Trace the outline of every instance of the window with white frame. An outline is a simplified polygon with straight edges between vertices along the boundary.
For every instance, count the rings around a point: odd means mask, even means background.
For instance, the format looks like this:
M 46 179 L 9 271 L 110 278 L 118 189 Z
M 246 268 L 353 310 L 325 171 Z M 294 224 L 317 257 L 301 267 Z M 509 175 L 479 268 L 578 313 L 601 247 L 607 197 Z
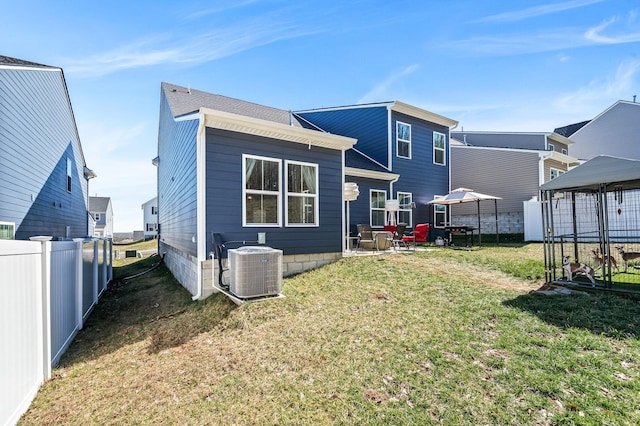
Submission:
M 96 222 L 100 221 L 101 215 L 100 213 L 94 213 L 94 218 Z
M 280 226 L 280 201 L 281 193 L 280 189 L 281 171 L 281 160 L 271 158 L 243 155 L 243 226 Z
M 565 173 L 565 171 L 559 169 L 551 168 L 550 169 L 550 179 L 553 179 Z
M 551 151 L 555 151 L 555 146 L 553 144 L 549 143 L 548 144 L 548 150 Z
M 568 155 L 568 150 L 566 148 L 562 148 L 562 154 L 567 155 Z
M 151 206 L 151 214 L 153 215 L 157 215 L 157 207 L 155 206 Z
M 318 165 L 316 164 L 285 161 L 287 173 L 286 178 L 286 226 L 318 226 Z
M 446 135 L 438 132 L 433 132 L 433 163 L 440 165 L 446 165 Z
M 434 204 L 434 227 L 444 227 L 447 221 L 446 218 L 447 212 L 446 205 Z M 434 199 L 435 201 L 443 196 L 435 195 Z
M 412 211 L 411 207 L 412 199 L 412 193 L 404 192 L 398 192 L 397 196 L 399 203 L 398 219 L 398 223 L 405 223 L 408 227 L 412 227 Z
M 7 240 L 13 240 L 15 237 L 15 223 L 9 222 L 0 222 L 0 239 Z
M 411 158 L 411 125 L 398 121 L 396 123 L 396 156 L 404 158 Z
M 376 190 L 370 190 L 370 222 L 372 227 L 383 227 L 386 221 L 385 214 L 386 216 L 385 207 L 386 195 L 386 191 Z

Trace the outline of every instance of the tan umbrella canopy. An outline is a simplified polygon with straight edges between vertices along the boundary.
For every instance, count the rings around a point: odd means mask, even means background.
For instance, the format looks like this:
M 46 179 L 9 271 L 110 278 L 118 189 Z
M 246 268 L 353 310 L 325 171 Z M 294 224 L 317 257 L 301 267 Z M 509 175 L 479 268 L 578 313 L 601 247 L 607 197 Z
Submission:
M 493 196 L 475 192 L 471 189 L 465 188 L 458 188 L 453 190 L 447 195 L 428 202 L 427 204 L 448 205 L 470 202 L 477 202 L 478 220 L 478 227 L 479 241 L 481 244 L 481 232 L 480 209 L 480 201 L 490 200 L 494 200 L 495 211 L 496 231 L 497 239 L 499 239 L 498 226 L 497 204 L 497 200 L 502 199 L 501 197 Z

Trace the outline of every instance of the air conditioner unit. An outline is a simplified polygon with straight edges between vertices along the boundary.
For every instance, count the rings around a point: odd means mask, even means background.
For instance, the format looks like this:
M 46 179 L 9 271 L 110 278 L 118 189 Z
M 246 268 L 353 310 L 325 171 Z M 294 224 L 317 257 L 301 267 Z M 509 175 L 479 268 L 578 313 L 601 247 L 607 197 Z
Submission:
M 251 298 L 255 297 L 276 295 L 281 292 L 282 284 L 282 251 L 271 247 L 255 246 L 248 246 L 228 250 L 229 272 L 230 277 L 229 286 L 229 291 L 236 296 L 242 298 Z

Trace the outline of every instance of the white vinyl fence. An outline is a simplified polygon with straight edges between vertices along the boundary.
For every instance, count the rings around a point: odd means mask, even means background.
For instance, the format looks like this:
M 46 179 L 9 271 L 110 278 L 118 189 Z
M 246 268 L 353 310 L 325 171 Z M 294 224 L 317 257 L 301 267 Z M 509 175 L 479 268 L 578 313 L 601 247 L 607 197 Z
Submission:
M 0 334 L 3 348 L 0 352 L 0 425 L 14 425 L 28 408 L 42 383 L 51 377 L 51 368 L 57 364 L 88 316 L 112 277 L 112 241 L 107 239 L 80 240 L 70 241 L 14 241 L 0 240 Z

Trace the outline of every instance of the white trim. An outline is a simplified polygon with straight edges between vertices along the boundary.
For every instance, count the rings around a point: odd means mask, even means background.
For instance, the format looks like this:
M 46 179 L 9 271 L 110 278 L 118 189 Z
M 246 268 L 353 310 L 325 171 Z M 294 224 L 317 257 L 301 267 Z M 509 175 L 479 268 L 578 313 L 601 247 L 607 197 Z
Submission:
M 16 65 L 1 64 L 0 69 L 17 70 L 40 71 L 58 72 L 62 72 L 62 69 L 45 65 L 40 66 L 34 65 L 31 66 L 26 64 Z
M 396 120 L 396 130 L 395 134 L 396 148 L 396 157 L 406 159 L 412 159 L 412 128 L 411 124 L 400 121 L 401 120 Z M 403 126 L 407 126 L 409 130 L 409 139 L 400 139 L 399 134 L 399 130 L 398 130 L 401 125 Z M 399 155 L 399 143 L 403 143 L 408 144 L 408 156 L 403 156 Z
M 242 154 L 242 227 L 282 227 L 282 195 L 283 191 L 282 186 L 282 159 L 246 154 Z M 250 190 L 250 193 L 261 195 L 277 195 L 277 223 L 247 223 L 246 218 L 246 198 L 247 194 L 246 183 L 246 159 L 250 158 L 264 161 L 275 162 L 278 164 L 278 191 L 256 190 Z
M 384 197 L 383 198 L 386 203 L 387 195 L 387 190 L 371 189 L 369 191 L 369 211 L 370 209 L 369 218 L 369 222 L 370 226 L 383 227 L 386 223 L 386 211 L 384 207 L 380 208 L 378 207 L 374 208 L 373 206 L 372 199 L 372 194 L 373 192 L 384 193 Z M 379 211 L 382 210 L 384 217 L 383 224 L 381 225 L 373 225 L 372 216 L 373 211 Z
M 433 155 L 432 161 L 434 165 L 446 166 L 447 164 L 447 137 L 444 133 L 433 131 L 432 141 Z M 444 139 L 444 147 L 440 148 L 436 148 L 436 135 L 441 135 Z M 442 151 L 443 155 L 443 163 L 436 162 L 436 151 Z
M 550 167 L 550 171 L 549 180 L 551 180 L 567 172 L 564 170 L 553 167 Z M 552 176 L 554 171 L 556 172 L 556 176 L 554 177 Z
M 348 167 L 345 167 L 344 170 L 345 175 L 349 176 L 375 179 L 392 181 L 397 179 L 401 176 L 398 174 L 383 172 L 373 171 L 364 169 L 360 169 Z
M 291 126 L 274 122 L 206 108 L 200 108 L 200 113 L 204 114 L 207 127 L 270 138 L 309 145 L 309 147 L 314 146 L 332 149 L 345 150 L 350 148 L 357 143 L 357 139 L 332 134 L 308 129 Z
M 196 171 L 197 175 L 196 190 L 196 233 L 195 237 L 196 241 L 196 283 L 197 289 L 196 293 L 191 300 L 197 300 L 201 298 L 204 290 L 204 278 L 200 264 L 201 262 L 205 261 L 207 257 L 206 252 L 206 198 L 206 133 L 205 118 L 204 114 L 200 114 L 196 140 Z
M 284 177 L 285 175 L 284 190 L 284 201 L 285 205 L 284 214 L 285 227 L 316 227 L 320 226 L 319 221 L 319 165 L 316 163 L 312 163 L 289 160 L 285 160 L 285 170 Z M 311 167 L 315 168 L 315 185 L 316 191 L 314 194 L 290 193 L 288 189 L 288 179 L 289 175 L 288 166 L 292 164 Z M 298 198 L 303 198 L 305 197 L 314 199 L 314 223 L 296 223 L 290 224 L 288 220 L 289 212 L 288 207 L 289 195 Z
M 392 171 L 393 165 L 393 155 L 392 151 L 393 143 L 393 125 L 392 127 L 393 119 L 391 104 L 387 108 L 387 133 L 388 131 L 387 138 L 387 164 L 385 168 Z
M 395 101 L 391 107 L 393 111 L 414 117 L 449 128 L 449 129 L 454 128 L 458 125 L 458 121 L 446 117 L 420 108 L 399 101 Z

